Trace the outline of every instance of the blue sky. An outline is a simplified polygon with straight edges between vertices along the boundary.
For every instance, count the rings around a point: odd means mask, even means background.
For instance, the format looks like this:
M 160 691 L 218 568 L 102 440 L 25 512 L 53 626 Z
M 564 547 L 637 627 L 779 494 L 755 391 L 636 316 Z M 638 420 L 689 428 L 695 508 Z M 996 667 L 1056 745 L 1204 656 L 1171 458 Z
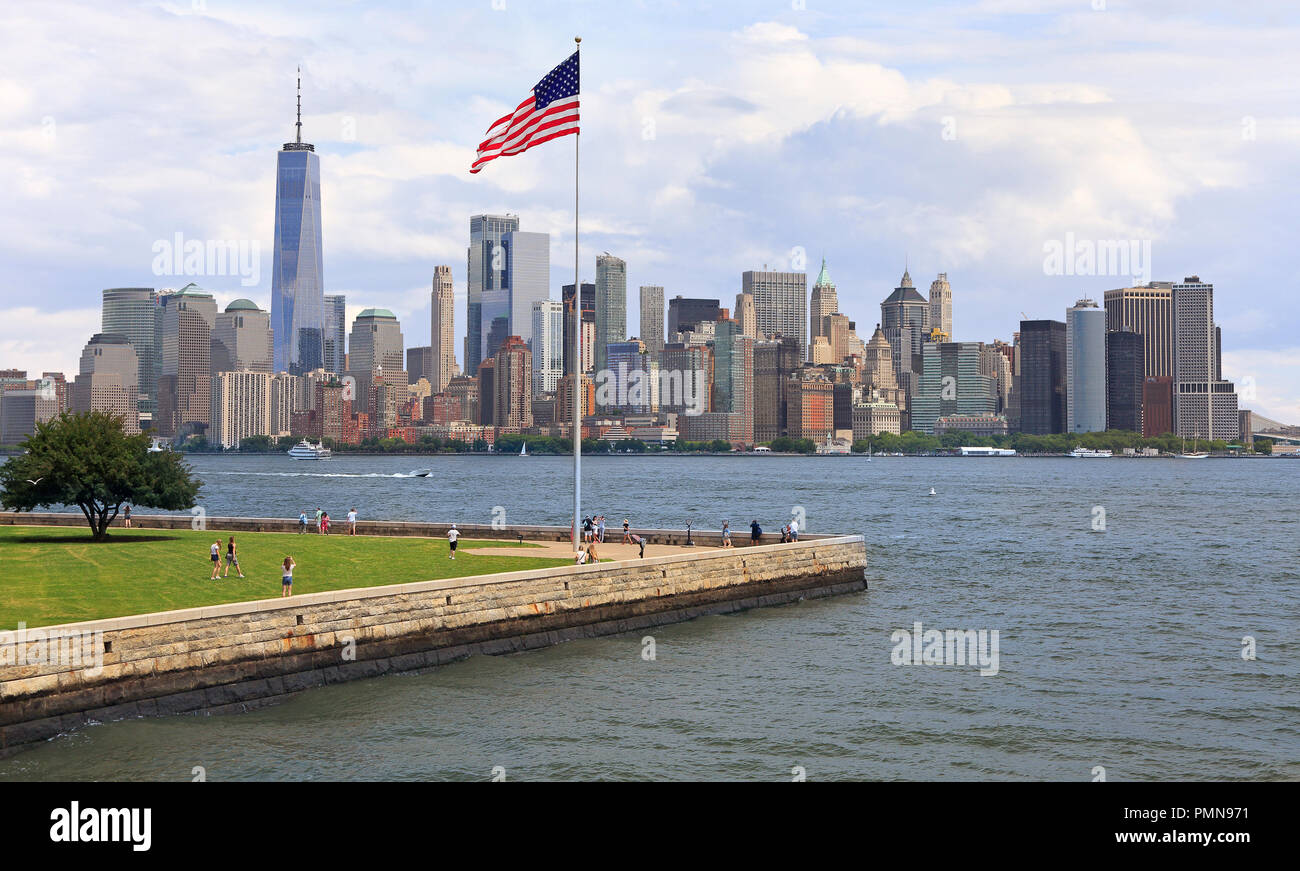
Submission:
M 467 174 L 482 132 L 583 38 L 582 278 L 592 278 L 596 253 L 611 251 L 629 263 L 629 330 L 637 332 L 636 287 L 662 283 L 668 295 L 735 297 L 742 270 L 826 257 L 845 310 L 868 335 L 906 260 L 921 291 L 942 270 L 953 286 L 956 339 L 1009 339 L 1021 314 L 1061 319 L 1074 300 L 1128 283 L 1122 275 L 1046 275 L 1043 246 L 1067 239 L 1149 241 L 1154 279 L 1197 275 L 1214 282 L 1228 375 L 1255 390 L 1241 405 L 1300 424 L 1300 300 L 1291 263 L 1298 215 L 1296 152 L 1300 139 L 1300 12 L 1288 3 L 1064 0 L 873 4 L 789 0 L 763 3 L 466 2 L 448 3 L 88 3 L 7 1 L 0 15 L 0 170 L 9 182 L 0 207 L 0 367 L 74 370 L 81 347 L 98 325 L 100 289 L 115 286 L 182 286 L 191 276 L 155 276 L 153 245 L 175 237 L 258 241 L 262 256 L 261 282 L 248 288 L 232 275 L 194 276 L 223 302 L 243 295 L 269 306 L 275 151 L 293 136 L 294 68 L 303 66 L 304 135 L 322 158 L 326 289 L 348 294 L 350 313 L 378 304 L 398 313 L 409 346 L 428 342 L 429 285 L 435 264 L 450 263 L 456 281 L 458 334 L 464 331 L 465 250 L 470 213 L 518 213 L 524 228 L 552 233 L 553 294 L 572 277 L 572 139 Z

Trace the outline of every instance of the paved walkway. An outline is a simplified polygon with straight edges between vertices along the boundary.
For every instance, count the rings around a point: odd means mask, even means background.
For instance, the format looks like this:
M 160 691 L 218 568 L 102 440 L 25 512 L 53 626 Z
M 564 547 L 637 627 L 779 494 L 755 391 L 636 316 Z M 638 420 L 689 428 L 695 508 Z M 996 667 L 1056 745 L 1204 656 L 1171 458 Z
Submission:
M 525 542 L 535 546 L 526 548 L 512 547 L 473 547 L 462 552 L 468 554 L 476 554 L 523 557 L 528 556 L 573 559 L 574 546 L 566 542 Z M 621 539 L 621 531 L 616 539 L 596 544 L 597 556 L 602 560 L 619 560 L 636 559 L 639 555 L 639 546 L 619 543 Z M 645 557 L 675 554 L 709 552 L 718 548 L 700 545 L 695 547 L 651 543 L 646 544 Z

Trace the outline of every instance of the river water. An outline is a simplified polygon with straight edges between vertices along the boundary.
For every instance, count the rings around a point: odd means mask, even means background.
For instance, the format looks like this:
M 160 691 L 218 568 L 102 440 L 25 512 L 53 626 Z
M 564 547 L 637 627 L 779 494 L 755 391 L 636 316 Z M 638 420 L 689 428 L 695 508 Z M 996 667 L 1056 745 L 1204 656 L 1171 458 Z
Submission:
M 867 538 L 869 591 L 653 629 L 655 659 L 643 659 L 642 634 L 579 641 L 518 655 L 475 658 L 422 674 L 393 675 L 308 691 L 282 704 L 240 714 L 146 719 L 91 726 L 0 762 L 0 779 L 190 779 L 196 765 L 211 779 L 489 779 L 503 768 L 506 779 L 790 779 L 801 769 L 808 779 L 1094 779 L 1104 767 L 1106 780 L 1300 778 L 1300 461 L 1268 460 L 858 458 L 616 456 L 584 458 L 584 508 L 636 526 L 717 528 L 724 518 L 742 532 L 756 516 L 770 533 L 797 510 L 809 531 L 862 533 Z M 190 462 L 205 483 L 199 502 L 210 515 L 289 516 L 320 506 L 339 519 L 353 506 L 366 518 L 482 522 L 566 524 L 571 513 L 571 457 L 343 457 L 316 464 L 264 457 L 196 457 Z M 925 629 L 999 631 L 997 674 L 962 665 L 894 665 L 892 633 L 920 621 Z M 1254 639 L 1255 660 L 1242 657 L 1244 637 Z M 429 479 L 408 476 L 420 465 L 434 469 Z

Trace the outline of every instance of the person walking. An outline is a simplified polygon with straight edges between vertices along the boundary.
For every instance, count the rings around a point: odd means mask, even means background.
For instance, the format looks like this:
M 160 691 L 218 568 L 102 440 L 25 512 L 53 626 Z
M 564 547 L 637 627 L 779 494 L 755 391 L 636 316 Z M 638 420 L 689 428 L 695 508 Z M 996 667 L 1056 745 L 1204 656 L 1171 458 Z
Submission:
M 322 509 L 318 507 L 315 514 L 315 520 L 317 528 L 319 535 L 322 531 L 321 528 L 321 524 L 324 513 Z
M 449 542 L 449 558 L 455 561 L 459 533 L 454 522 L 448 531 L 447 535 Z
M 128 503 L 124 509 L 124 528 L 130 529 L 132 517 L 131 512 L 131 507 Z
M 347 521 L 349 528 L 349 532 L 348 534 L 353 536 L 356 534 L 357 512 L 355 508 L 349 510 L 347 517 Z
M 798 542 L 798 523 L 796 518 L 792 518 L 789 524 L 789 533 L 790 541 L 794 542 Z
M 731 532 L 728 522 L 724 521 L 722 528 L 722 547 L 727 548 L 732 547 Z
M 296 563 L 291 556 L 286 556 L 282 564 L 282 597 L 287 597 L 292 595 L 293 571 L 296 567 Z
M 589 542 L 592 540 L 594 525 L 590 516 L 585 516 L 583 522 L 583 539 L 584 543 Z
M 757 520 L 755 518 L 751 523 L 751 543 L 756 545 L 760 542 L 762 534 L 762 530 Z
M 218 540 L 211 545 L 210 550 L 210 559 L 212 563 L 212 569 L 211 580 L 217 580 L 221 565 L 220 546 L 220 541 Z
M 323 512 L 321 519 L 321 530 L 322 534 L 329 535 L 330 519 L 327 512 Z
M 235 567 L 239 578 L 245 577 L 239 564 L 237 553 L 237 548 L 234 536 L 230 536 L 227 543 L 227 548 L 224 573 L 222 577 L 228 577 L 229 570 L 232 566 Z
M 299 534 L 305 534 L 307 530 L 308 520 L 306 513 L 304 512 L 300 512 L 299 521 Z
M 633 543 L 629 531 L 629 518 L 625 516 L 623 523 L 623 543 Z

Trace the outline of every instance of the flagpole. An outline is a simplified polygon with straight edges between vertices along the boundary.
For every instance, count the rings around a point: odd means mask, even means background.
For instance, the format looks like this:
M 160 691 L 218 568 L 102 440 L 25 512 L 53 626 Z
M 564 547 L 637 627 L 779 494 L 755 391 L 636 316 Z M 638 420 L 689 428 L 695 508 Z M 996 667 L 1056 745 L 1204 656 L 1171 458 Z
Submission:
M 574 450 L 574 501 L 573 538 L 576 551 L 581 533 L 581 485 L 582 393 L 581 377 L 582 371 L 582 306 L 579 273 L 579 186 L 579 130 L 575 134 L 575 229 L 574 252 L 575 263 L 573 304 L 574 308 L 574 347 L 571 372 L 573 376 L 573 413 L 571 430 Z M 581 37 L 575 37 L 576 52 L 580 52 Z M 581 75 L 579 61 L 579 81 Z

